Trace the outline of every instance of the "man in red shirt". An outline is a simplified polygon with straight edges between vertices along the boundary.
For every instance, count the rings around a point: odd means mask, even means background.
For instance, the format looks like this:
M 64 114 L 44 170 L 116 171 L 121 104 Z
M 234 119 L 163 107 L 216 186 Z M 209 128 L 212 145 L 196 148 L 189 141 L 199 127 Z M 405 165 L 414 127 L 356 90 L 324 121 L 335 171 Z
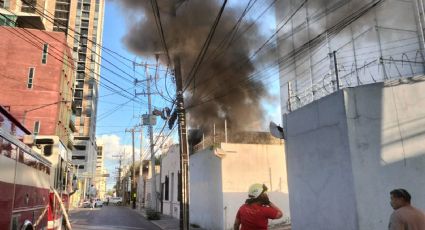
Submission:
M 263 184 L 254 184 L 250 186 L 248 193 L 249 198 L 246 200 L 245 204 L 240 207 L 237 213 L 234 225 L 234 230 L 268 230 L 268 219 L 277 219 L 281 218 L 283 214 L 281 210 L 276 206 L 270 202 L 266 192 L 268 188 Z

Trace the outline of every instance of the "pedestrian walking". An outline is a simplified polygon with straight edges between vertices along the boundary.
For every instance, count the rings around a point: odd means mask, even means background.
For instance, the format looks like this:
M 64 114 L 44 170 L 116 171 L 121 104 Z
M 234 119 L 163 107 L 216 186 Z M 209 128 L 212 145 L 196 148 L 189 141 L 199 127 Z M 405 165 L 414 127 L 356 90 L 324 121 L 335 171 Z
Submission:
M 248 194 L 248 198 L 245 202 L 239 209 L 236 216 L 234 224 L 234 230 L 268 230 L 268 219 L 277 219 L 281 218 L 283 214 L 281 210 L 274 204 L 270 201 L 266 192 L 268 188 L 263 184 L 254 184 L 249 187 Z
M 390 217 L 389 226 L 389 230 L 425 230 L 425 216 L 424 212 L 418 209 L 411 205 L 411 195 L 404 189 L 396 189 L 390 192 L 391 203 L 390 203 L 394 211 Z
M 91 208 L 94 208 L 95 207 L 96 199 L 97 192 L 96 189 L 93 184 L 92 184 L 90 188 L 89 189 L 89 197 L 91 205 Z

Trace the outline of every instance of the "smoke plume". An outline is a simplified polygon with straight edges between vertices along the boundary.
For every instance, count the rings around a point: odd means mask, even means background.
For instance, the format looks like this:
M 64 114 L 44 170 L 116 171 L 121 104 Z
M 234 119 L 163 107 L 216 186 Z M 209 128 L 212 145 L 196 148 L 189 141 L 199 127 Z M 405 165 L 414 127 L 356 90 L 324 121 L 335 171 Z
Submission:
M 180 0 L 157 0 L 165 39 L 172 61 L 177 54 L 180 58 L 183 81 L 183 87 L 188 86 L 184 94 L 188 117 L 188 123 L 191 128 L 200 128 L 206 132 L 211 129 L 213 123 L 222 124 L 226 118 L 229 128 L 236 131 L 241 131 L 253 128 L 253 124 L 259 126 L 262 122 L 264 112 L 260 103 L 261 99 L 268 94 L 260 81 L 252 79 L 251 74 L 256 70 L 249 58 L 254 49 L 258 48 L 261 36 L 256 25 L 252 26 L 248 32 L 242 33 L 243 27 L 239 28 L 239 32 L 233 38 L 233 42 L 228 46 L 232 34 L 229 33 L 235 25 L 242 12 L 242 8 L 231 8 L 227 5 L 218 25 L 204 60 L 193 81 L 189 82 L 189 73 L 204 43 L 222 4 L 222 1 L 212 0 L 178 1 Z M 164 51 L 153 12 L 151 1 L 145 0 L 121 0 L 121 4 L 126 10 L 131 12 L 130 18 L 131 24 L 128 32 L 124 39 L 124 43 L 131 51 L 144 56 L 152 56 L 156 53 Z M 166 55 L 161 55 L 160 59 L 163 64 L 167 63 Z M 244 18 L 245 27 L 251 23 L 248 18 Z

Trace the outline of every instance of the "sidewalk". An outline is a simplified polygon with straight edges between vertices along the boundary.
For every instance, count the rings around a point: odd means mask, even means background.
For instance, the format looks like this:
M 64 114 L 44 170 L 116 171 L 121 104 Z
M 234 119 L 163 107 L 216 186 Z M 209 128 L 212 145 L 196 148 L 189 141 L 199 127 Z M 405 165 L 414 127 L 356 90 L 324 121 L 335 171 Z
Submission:
M 150 222 L 154 224 L 163 230 L 180 230 L 180 220 L 167 215 L 160 214 L 161 217 L 160 220 L 150 220 Z M 147 217 L 145 209 L 141 209 L 135 208 L 137 209 L 131 209 L 136 212 L 137 212 L 141 215 L 146 219 L 147 219 Z M 190 227 L 190 230 L 205 230 L 201 228 L 196 228 Z M 130 209 L 132 208 L 130 207 L 129 207 Z
M 179 230 L 179 223 L 180 225 L 179 219 L 174 218 L 170 216 L 161 214 L 161 219 L 159 220 L 150 220 L 150 222 L 154 224 L 163 230 Z M 286 224 L 280 224 L 273 226 L 269 227 L 269 230 L 291 230 L 291 229 L 290 225 Z M 145 209 L 131 209 L 131 207 L 128 207 L 132 210 L 139 213 L 141 215 L 146 219 L 147 219 L 147 215 L 146 214 Z M 206 229 L 190 227 L 190 230 L 204 230 Z

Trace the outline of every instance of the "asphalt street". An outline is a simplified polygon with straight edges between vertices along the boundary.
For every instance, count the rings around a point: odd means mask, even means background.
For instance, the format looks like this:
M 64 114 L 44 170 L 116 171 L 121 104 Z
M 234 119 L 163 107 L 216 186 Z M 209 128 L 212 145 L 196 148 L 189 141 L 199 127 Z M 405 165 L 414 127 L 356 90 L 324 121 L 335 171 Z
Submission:
M 161 229 L 151 223 L 138 213 L 134 211 L 127 207 L 119 206 L 103 206 L 105 207 L 92 209 L 88 208 L 81 208 L 74 210 L 70 212 L 71 216 L 70 217 L 71 223 L 73 230 L 159 230 Z

